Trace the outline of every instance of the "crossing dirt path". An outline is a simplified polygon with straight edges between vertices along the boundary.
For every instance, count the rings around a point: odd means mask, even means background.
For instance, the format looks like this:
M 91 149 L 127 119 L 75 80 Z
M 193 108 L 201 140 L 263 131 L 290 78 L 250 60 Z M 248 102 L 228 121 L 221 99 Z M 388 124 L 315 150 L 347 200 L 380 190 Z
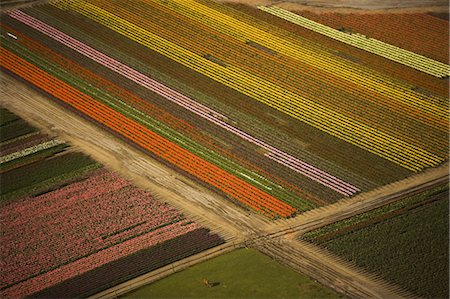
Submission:
M 73 147 L 89 155 L 110 169 L 133 181 L 137 185 L 148 190 L 157 196 L 173 205 L 205 226 L 221 234 L 228 241 L 221 247 L 207 251 L 154 271 L 98 294 L 97 298 L 110 298 L 155 280 L 219 254 L 240 246 L 251 246 L 298 271 L 306 274 L 341 293 L 353 298 L 392 298 L 411 297 L 408 293 L 318 247 L 298 240 L 298 236 L 308 231 L 328 224 L 375 208 L 434 186 L 449 179 L 449 163 L 406 179 L 328 206 L 310 211 L 292 219 L 271 221 L 243 209 L 160 163 L 151 159 L 144 153 L 119 140 L 108 133 L 56 104 L 34 90 L 0 72 L 0 105 L 9 109 L 45 132 L 72 143 Z M 296 0 L 284 1 L 260 0 L 217 0 L 221 2 L 237 2 L 252 5 L 269 5 L 274 4 L 290 10 L 311 10 L 315 12 L 383 13 L 388 12 L 448 12 L 448 1 L 438 0 L 420 1 L 420 8 L 415 0 L 346 0 L 334 1 L 318 0 L 300 1 Z M 15 5 L 23 6 L 32 3 L 43 3 L 47 0 L 12 0 L 2 1 L 1 10 L 9 9 Z

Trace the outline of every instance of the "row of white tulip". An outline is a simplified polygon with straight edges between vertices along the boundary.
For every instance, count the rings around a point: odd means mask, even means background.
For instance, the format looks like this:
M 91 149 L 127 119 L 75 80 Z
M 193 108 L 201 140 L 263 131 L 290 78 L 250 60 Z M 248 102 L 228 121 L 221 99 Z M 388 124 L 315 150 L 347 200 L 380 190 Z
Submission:
M 31 155 L 40 151 L 48 149 L 59 145 L 64 143 L 64 142 L 57 139 L 52 140 L 48 141 L 29 147 L 24 149 L 4 156 L 0 157 L 0 164 L 3 164 L 10 161 L 30 155 Z
M 418 54 L 408 50 L 403 49 L 376 39 L 370 38 L 362 34 L 343 32 L 311 20 L 278 7 L 274 6 L 268 7 L 259 5 L 259 9 L 316 32 L 334 39 L 364 50 L 418 70 L 436 77 L 445 77 L 450 76 L 450 66 L 446 64 Z

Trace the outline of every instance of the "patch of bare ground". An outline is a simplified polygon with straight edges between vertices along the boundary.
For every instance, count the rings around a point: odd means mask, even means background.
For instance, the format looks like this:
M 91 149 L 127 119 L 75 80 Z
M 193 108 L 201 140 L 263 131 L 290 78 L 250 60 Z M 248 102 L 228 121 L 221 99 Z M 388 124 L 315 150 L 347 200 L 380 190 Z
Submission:
M 340 0 L 336 1 L 324 0 L 292 0 L 288 1 L 268 0 L 216 0 L 217 2 L 228 3 L 239 3 L 251 6 L 256 6 L 263 5 L 268 6 L 275 5 L 291 11 L 310 11 L 316 13 L 327 13 L 331 12 L 338 13 L 419 13 L 423 12 L 444 13 L 448 13 L 449 5 L 448 1 L 440 0 L 428 0 L 424 1 L 406 0 L 383 0 L 379 1 L 371 0 Z
M 380 197 L 385 198 L 405 191 L 421 181 L 433 181 L 436 175 L 448 178 L 448 165 L 411 178 L 406 181 L 393 184 L 382 189 L 360 195 L 325 208 L 314 210 L 290 220 L 271 222 L 261 216 L 243 210 L 225 199 L 150 158 L 144 153 L 130 146 L 78 116 L 62 108 L 37 91 L 1 72 L 0 82 L 1 94 L 0 104 L 50 135 L 56 135 L 72 144 L 75 148 L 90 155 L 110 169 L 133 181 L 137 185 L 148 190 L 173 205 L 205 226 L 221 234 L 227 241 L 226 249 L 237 246 L 252 246 L 298 271 L 306 274 L 341 293 L 357 298 L 386 298 L 409 297 L 408 293 L 318 248 L 291 238 L 297 233 L 302 231 L 303 227 L 320 226 L 353 215 L 380 205 Z M 128 290 L 173 273 L 175 266 L 179 269 L 197 263 L 213 256 L 213 250 L 170 265 L 165 268 L 147 274 L 120 286 L 121 290 Z M 113 288 L 104 292 L 102 298 L 114 298 L 118 289 Z

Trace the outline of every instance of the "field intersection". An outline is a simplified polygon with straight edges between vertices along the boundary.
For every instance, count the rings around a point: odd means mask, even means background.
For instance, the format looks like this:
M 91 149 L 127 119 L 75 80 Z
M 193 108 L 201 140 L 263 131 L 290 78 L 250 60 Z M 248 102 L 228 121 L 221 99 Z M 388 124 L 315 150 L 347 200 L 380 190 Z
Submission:
M 21 290 L 22 279 L 32 279 L 78 259 L 95 255 L 130 239 L 142 238 L 135 251 L 118 250 L 129 257 L 81 267 L 86 275 L 73 276 L 68 269 L 59 281 L 49 280 L 48 285 L 27 294 L 62 296 L 66 290 L 75 290 L 83 279 L 124 269 L 122 281 L 106 282 L 96 291 L 88 284 L 82 294 L 92 294 L 104 290 L 106 299 L 113 284 L 123 283 L 122 291 L 130 289 L 125 280 L 147 272 L 126 267 L 127 261 L 142 259 L 153 265 L 146 268 L 152 279 L 170 274 L 170 265 L 178 264 L 180 269 L 237 247 L 250 246 L 350 297 L 410 296 L 409 291 L 295 237 L 349 217 L 382 207 L 448 179 L 449 139 L 449 60 L 445 45 L 449 35 L 448 19 L 437 13 L 411 12 L 353 14 L 290 9 L 286 3 L 272 4 L 261 1 L 258 6 L 208 0 L 141 0 L 132 2 L 119 0 L 58 0 L 2 12 L 0 27 L 1 105 L 18 116 L 2 112 L 0 171 L 3 179 L 1 207 L 2 219 L 11 222 L 11 232 L 2 228 L 2 235 L 10 236 L 1 261 L 15 268 L 2 281 L 1 292 Z M 21 245 L 36 248 L 39 244 L 15 241 L 13 231 L 24 225 L 14 212 L 30 201 L 43 202 L 27 229 L 45 230 L 43 224 L 52 217 L 69 218 L 84 214 L 83 198 L 95 198 L 104 213 L 110 206 L 124 211 L 133 206 L 146 207 L 155 193 L 175 209 L 159 223 L 149 222 L 153 208 L 134 210 L 137 219 L 126 216 L 129 226 L 122 223 L 113 231 L 103 231 L 100 224 L 112 215 L 99 213 L 91 220 L 99 224 L 94 243 L 71 238 L 67 243 L 85 244 L 62 252 L 48 265 L 41 261 L 27 269 L 8 259 Z M 190 233 L 206 243 L 204 247 L 180 249 L 179 259 L 168 257 L 160 265 L 154 256 L 166 253 L 161 243 L 174 245 Z M 108 190 L 117 200 L 109 202 L 98 181 L 117 181 L 117 190 Z M 65 199 L 65 187 L 77 200 L 70 209 L 53 214 Z M 69 222 L 56 235 L 68 236 L 77 224 Z M 68 171 L 58 161 L 67 155 L 73 158 Z M 55 168 L 55 178 L 41 172 L 48 165 Z M 178 235 L 159 240 L 165 229 Z M 88 154 L 91 158 L 78 158 L 76 151 Z M 398 33 L 388 32 L 397 20 Z M 364 17 L 378 28 L 372 29 L 363 21 Z M 28 171 L 38 171 L 27 179 L 23 175 Z M 77 176 L 82 174 L 84 183 L 77 184 Z M 115 172 L 102 171 L 101 164 Z M 433 27 L 433 39 L 427 37 Z M 53 206 L 50 214 L 44 206 Z M 345 275 L 356 275 L 354 281 Z M 346 281 L 341 286 L 335 279 Z M 417 34 L 410 32 L 415 25 Z

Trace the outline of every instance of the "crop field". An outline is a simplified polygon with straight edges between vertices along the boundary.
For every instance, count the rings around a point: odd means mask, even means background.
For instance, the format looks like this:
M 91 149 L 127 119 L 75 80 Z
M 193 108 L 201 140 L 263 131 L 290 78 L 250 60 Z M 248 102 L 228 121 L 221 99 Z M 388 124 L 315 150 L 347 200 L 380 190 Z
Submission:
M 342 298 L 337 294 L 314 281 L 310 278 L 295 272 L 285 266 L 280 264 L 254 249 L 238 249 L 197 265 L 154 283 L 131 292 L 120 298 L 238 298 Z M 215 287 L 205 288 L 202 282 L 206 276 Z
M 220 194 L 240 206 L 271 218 L 290 217 L 307 210 L 326 205 L 439 165 L 448 160 L 448 61 L 442 61 L 441 49 L 433 56 L 413 48 L 406 49 L 412 60 L 427 54 L 425 68 L 399 63 L 398 53 L 382 56 L 345 44 L 261 10 L 221 4 L 206 0 L 188 1 L 150 1 L 64 0 L 20 10 L 13 10 L 1 16 L 2 70 L 33 86 L 57 102 L 174 169 Z M 432 24 L 443 33 L 447 25 L 436 18 L 440 21 Z M 296 34 L 296 30 L 310 31 L 308 34 Z M 436 71 L 426 72 L 436 64 Z
M 448 32 L 448 20 L 438 18 L 432 14 L 418 13 L 381 15 L 383 14 L 341 14 L 325 13 L 320 15 L 309 12 L 302 11 L 297 13 L 309 19 L 342 31 L 352 32 L 357 32 L 365 35 L 402 48 L 444 63 L 448 63 L 449 50 L 448 46 L 448 39 L 444 37 Z M 397 28 L 397 30 L 384 30 L 387 28 Z
M 449 292 L 447 279 L 449 274 L 448 259 L 448 251 L 449 221 L 448 217 L 449 199 L 448 183 L 441 186 L 372 211 L 346 219 L 307 233 L 301 238 L 325 247 L 362 267 L 398 284 L 424 298 L 445 298 Z
M 52 298 L 88 296 L 123 281 L 223 243 L 222 238 L 185 216 L 173 207 L 157 199 L 148 192 L 133 186 L 130 182 L 111 172 L 83 154 L 67 150 L 68 145 L 41 133 L 19 118 L 2 108 L 5 119 L 20 123 L 32 131 L 0 143 L 1 189 L 0 222 L 1 232 L 0 239 L 1 247 L 0 258 L 2 270 L 0 276 L 0 293 L 2 298 L 14 298 L 27 296 Z
M 7 110 L 2 108 L 0 111 L 0 142 L 7 142 L 7 141 L 26 134 L 32 133 L 36 130 L 30 126 L 23 120 L 11 113 Z

